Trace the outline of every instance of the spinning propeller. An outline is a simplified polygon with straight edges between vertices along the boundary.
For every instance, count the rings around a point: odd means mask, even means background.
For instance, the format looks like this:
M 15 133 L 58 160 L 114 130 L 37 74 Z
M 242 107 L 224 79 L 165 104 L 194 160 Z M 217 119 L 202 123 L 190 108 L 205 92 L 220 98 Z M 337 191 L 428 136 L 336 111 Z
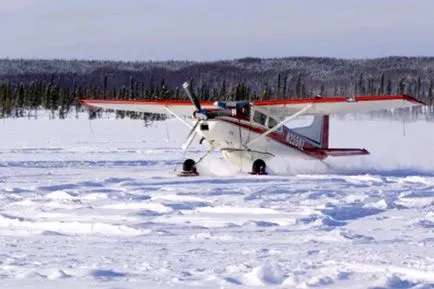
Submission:
M 198 112 L 200 112 L 202 111 L 199 99 L 197 97 L 190 89 L 190 84 L 188 82 L 184 82 L 183 85 L 183 87 L 187 95 L 191 101 L 195 106 L 197 108 Z
M 193 127 L 187 136 L 186 140 L 182 146 L 182 148 L 184 151 L 188 149 L 192 142 L 196 134 L 196 130 L 201 121 L 211 119 L 218 116 L 236 116 L 236 109 L 222 109 L 208 110 L 202 108 L 199 99 L 190 88 L 190 83 L 186 82 L 182 85 L 189 99 L 193 103 L 197 110 L 193 114 L 197 120 Z
M 192 128 L 187 136 L 186 140 L 182 146 L 182 148 L 184 151 L 188 149 L 192 142 L 196 134 L 196 129 L 202 119 L 207 119 L 206 110 L 202 110 L 199 99 L 197 97 L 190 89 L 190 84 L 186 81 L 183 85 L 183 87 L 187 95 L 196 108 L 197 110 L 194 115 L 198 120 L 196 122 Z

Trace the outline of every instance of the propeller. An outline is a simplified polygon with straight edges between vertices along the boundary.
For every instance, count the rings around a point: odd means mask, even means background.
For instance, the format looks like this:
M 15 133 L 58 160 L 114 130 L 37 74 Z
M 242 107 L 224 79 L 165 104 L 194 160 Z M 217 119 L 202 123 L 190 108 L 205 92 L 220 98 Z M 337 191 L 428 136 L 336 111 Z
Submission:
M 183 145 L 182 144 L 182 148 L 184 151 L 188 149 L 191 144 L 193 140 L 196 135 L 196 129 L 200 122 L 200 120 L 198 120 L 190 131 Z
M 190 82 L 184 82 L 183 87 L 189 99 L 193 103 L 197 110 L 194 114 L 194 116 L 197 120 L 193 127 L 190 131 L 182 147 L 184 151 L 188 149 L 196 135 L 196 130 L 198 126 L 201 121 L 213 118 L 219 116 L 233 116 L 236 114 L 236 110 L 232 109 L 226 109 L 210 110 L 202 109 L 199 99 L 190 88 Z
M 194 104 L 198 111 L 202 110 L 201 109 L 200 101 L 199 100 L 190 89 L 190 83 L 188 82 L 184 82 L 183 85 L 183 87 L 187 95 L 192 102 Z
M 194 105 L 196 107 L 197 111 L 194 116 L 198 119 L 190 131 L 183 145 L 182 144 L 182 148 L 185 152 L 188 149 L 196 135 L 196 129 L 200 123 L 201 119 L 207 119 L 206 112 L 206 111 L 201 109 L 200 101 L 199 100 L 195 94 L 190 90 L 190 83 L 184 81 L 183 86 L 183 87 L 188 97 Z

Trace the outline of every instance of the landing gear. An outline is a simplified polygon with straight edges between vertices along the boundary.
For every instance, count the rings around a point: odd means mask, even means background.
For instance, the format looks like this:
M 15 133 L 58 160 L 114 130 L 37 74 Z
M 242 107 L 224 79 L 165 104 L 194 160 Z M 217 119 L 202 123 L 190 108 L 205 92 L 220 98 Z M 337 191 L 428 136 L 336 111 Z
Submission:
M 186 159 L 183 163 L 183 169 L 181 173 L 177 175 L 182 176 L 197 176 L 198 174 L 196 167 L 196 163 L 194 160 L 190 159 Z
M 261 159 L 256 159 L 253 163 L 252 168 L 252 172 L 249 174 L 260 175 L 267 175 L 266 170 L 266 166 L 265 161 L 264 161 Z

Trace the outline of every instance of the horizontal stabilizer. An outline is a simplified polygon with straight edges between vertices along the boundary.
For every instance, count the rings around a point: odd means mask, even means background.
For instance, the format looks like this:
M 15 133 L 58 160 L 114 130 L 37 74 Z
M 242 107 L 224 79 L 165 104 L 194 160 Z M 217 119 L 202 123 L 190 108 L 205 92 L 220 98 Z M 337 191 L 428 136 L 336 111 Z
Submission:
M 369 153 L 366 149 L 362 149 L 344 148 L 329 148 L 327 149 L 303 149 L 306 151 L 319 152 L 323 153 L 328 156 L 338 157 L 341 156 L 345 156 L 364 155 L 368 155 Z

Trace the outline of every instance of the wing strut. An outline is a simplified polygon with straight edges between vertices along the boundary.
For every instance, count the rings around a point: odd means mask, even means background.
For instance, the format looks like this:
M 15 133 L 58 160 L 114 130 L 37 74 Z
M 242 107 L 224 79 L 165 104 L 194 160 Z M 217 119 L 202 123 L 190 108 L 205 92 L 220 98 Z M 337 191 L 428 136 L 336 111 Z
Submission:
M 191 130 L 193 127 L 193 125 L 189 123 L 180 116 L 174 112 L 166 106 L 164 106 L 164 109 L 179 120 L 184 124 L 190 128 Z
M 252 140 L 246 144 L 247 147 L 261 138 L 266 136 L 271 133 L 277 130 L 281 126 L 293 119 L 302 114 L 313 106 L 313 104 L 310 104 L 305 107 L 292 115 L 291 116 L 286 118 L 275 126 L 266 131 Z

